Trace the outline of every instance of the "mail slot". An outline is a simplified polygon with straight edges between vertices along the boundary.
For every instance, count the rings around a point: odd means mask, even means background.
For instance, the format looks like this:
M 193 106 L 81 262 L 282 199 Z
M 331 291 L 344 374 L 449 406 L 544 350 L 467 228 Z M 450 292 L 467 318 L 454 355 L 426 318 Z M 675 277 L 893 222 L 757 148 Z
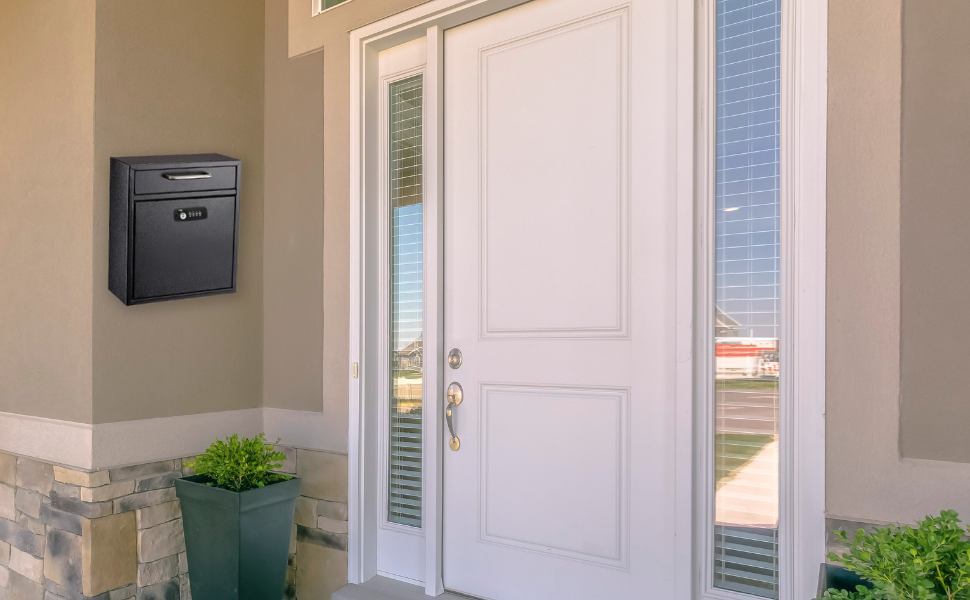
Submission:
M 236 292 L 239 205 L 240 161 L 220 154 L 196 154 L 190 155 L 111 158 L 110 213 L 109 289 L 127 305 Z

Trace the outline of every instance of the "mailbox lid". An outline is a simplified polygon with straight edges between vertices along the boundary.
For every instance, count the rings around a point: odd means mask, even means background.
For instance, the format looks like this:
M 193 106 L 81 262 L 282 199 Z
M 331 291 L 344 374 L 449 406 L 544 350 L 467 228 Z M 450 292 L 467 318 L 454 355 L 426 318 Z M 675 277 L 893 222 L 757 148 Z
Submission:
M 136 301 L 167 296 L 233 289 L 235 285 L 236 196 L 134 201 L 134 220 L 132 283 L 132 296 Z
M 154 194 L 217 190 L 235 190 L 237 178 L 235 166 L 216 166 L 214 167 L 180 167 L 163 169 L 139 170 L 134 172 L 134 194 Z

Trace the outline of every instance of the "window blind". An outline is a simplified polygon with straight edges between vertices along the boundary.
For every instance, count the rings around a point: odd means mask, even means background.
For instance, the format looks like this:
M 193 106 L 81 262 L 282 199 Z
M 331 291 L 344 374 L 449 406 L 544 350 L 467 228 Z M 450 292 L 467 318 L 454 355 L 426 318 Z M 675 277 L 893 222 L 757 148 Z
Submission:
M 388 493 L 388 521 L 421 528 L 423 349 L 423 205 L 422 170 L 422 77 L 417 76 L 393 83 L 389 87 L 389 173 L 391 220 L 391 349 L 390 366 L 391 370 Z
M 779 276 L 780 272 L 779 133 L 781 0 L 716 0 L 716 253 L 715 410 L 714 471 L 715 485 L 712 570 L 714 587 L 769 598 L 778 598 L 778 528 Z

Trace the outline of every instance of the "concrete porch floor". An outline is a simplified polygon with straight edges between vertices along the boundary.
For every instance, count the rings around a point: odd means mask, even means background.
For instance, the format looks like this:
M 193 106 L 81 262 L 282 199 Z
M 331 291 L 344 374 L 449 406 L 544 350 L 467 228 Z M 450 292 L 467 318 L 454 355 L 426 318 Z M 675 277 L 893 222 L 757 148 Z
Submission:
M 332 600 L 424 600 L 428 598 L 421 587 L 381 576 L 376 576 L 361 585 L 349 584 L 332 595 Z M 441 600 L 468 600 L 472 597 L 447 592 L 437 598 Z

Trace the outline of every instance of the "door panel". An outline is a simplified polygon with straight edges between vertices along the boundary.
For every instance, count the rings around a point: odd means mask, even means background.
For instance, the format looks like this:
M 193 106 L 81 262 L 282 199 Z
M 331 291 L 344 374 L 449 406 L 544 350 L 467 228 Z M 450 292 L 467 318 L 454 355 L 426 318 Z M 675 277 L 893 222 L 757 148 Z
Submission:
M 458 370 L 446 369 L 445 382 L 463 385 L 463 402 L 452 409 L 459 450 L 444 449 L 444 584 L 450 589 L 494 600 L 667 598 L 672 595 L 674 533 L 675 273 L 675 0 L 536 0 L 445 32 L 445 349 L 460 348 L 464 361 Z
M 557 336 L 623 334 L 625 325 L 627 177 L 626 108 L 628 7 L 570 22 L 480 51 L 482 206 L 484 336 Z M 569 297 L 571 302 L 548 302 L 557 297 Z M 578 291 L 579 280 L 586 284 Z
M 625 492 L 628 483 L 626 471 L 626 412 L 627 394 L 625 390 L 599 390 L 563 387 L 517 386 L 484 384 L 480 392 L 481 454 L 481 539 L 558 556 L 566 556 L 596 563 L 621 566 L 626 555 L 623 540 L 627 522 Z M 563 466 L 569 468 L 569 477 L 562 477 Z

